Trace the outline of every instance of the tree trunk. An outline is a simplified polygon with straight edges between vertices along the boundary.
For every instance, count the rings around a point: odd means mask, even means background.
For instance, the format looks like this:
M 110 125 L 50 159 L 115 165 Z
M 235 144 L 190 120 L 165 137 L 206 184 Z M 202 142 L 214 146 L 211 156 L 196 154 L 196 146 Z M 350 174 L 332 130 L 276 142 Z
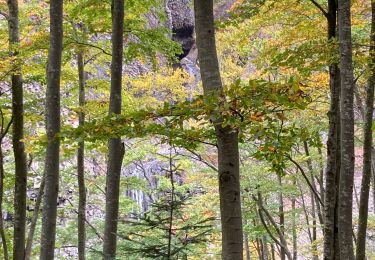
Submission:
M 23 131 L 24 125 L 23 90 L 21 70 L 16 60 L 16 65 L 11 76 L 12 94 L 12 105 L 13 127 L 13 136 L 12 140 L 15 163 L 15 182 L 14 205 L 14 214 L 13 257 L 15 259 L 23 259 L 25 251 L 25 238 L 26 216 L 26 197 L 27 167 L 24 143 L 22 141 L 24 135 Z M 19 29 L 18 0 L 9 0 L 7 1 L 9 12 L 8 22 L 9 28 L 9 39 L 10 51 L 16 57 L 18 52 L 17 50 L 19 42 Z
M 116 255 L 118 218 L 119 200 L 120 183 L 121 167 L 124 154 L 124 149 L 121 142 L 121 138 L 111 138 L 108 143 L 108 162 L 107 169 L 106 192 L 106 210 L 104 234 L 103 249 L 103 259 L 114 259 Z M 109 115 L 114 114 L 121 114 L 121 105 L 122 73 L 123 41 L 124 19 L 124 0 L 112 0 L 112 51 L 111 74 L 111 86 L 109 110 Z
M 2 212 L 3 212 L 2 204 L 3 200 L 4 188 L 4 180 L 5 176 L 4 171 L 4 160 L 3 153 L 2 149 L 3 131 L 1 131 L 0 134 L 0 183 L 0 234 L 2 243 L 4 260 L 8 260 L 9 259 L 8 248 L 5 233 L 3 216 Z M 4 119 L 2 116 L 1 129 L 2 130 L 3 130 L 4 123 Z
M 268 253 L 267 238 L 264 234 L 261 239 L 262 245 L 262 260 L 268 260 L 269 256 L 268 258 Z
M 313 188 L 316 192 L 318 192 L 317 185 L 316 187 L 315 180 L 313 171 L 314 169 L 313 168 L 312 161 L 310 157 L 310 153 L 309 149 L 308 144 L 305 140 L 304 143 L 304 148 L 306 156 L 308 156 L 307 163 L 308 167 L 311 177 L 311 184 Z M 323 220 L 323 216 L 321 212 L 320 202 L 319 201 L 317 197 L 314 193 L 312 189 L 311 191 L 311 197 L 315 202 L 317 213 L 321 225 L 322 223 L 322 226 L 324 222 Z M 321 192 L 318 196 L 323 197 L 322 200 L 324 200 L 324 195 Z M 316 217 L 312 217 L 314 218 L 315 221 L 316 219 Z
M 234 259 L 239 260 L 243 259 L 243 239 L 241 209 L 239 162 L 238 139 L 238 134 L 237 130 L 230 127 L 223 127 L 221 118 L 217 118 L 212 120 L 215 127 L 217 140 L 218 150 L 219 189 L 222 232 L 222 259 Z M 209 96 L 215 94 L 222 94 L 223 88 L 221 80 L 216 50 L 214 21 L 213 14 L 213 0 L 209 0 L 203 1 L 199 0 L 195 0 L 194 3 L 196 30 L 197 44 L 201 75 L 205 96 Z
M 56 228 L 57 199 L 59 187 L 59 152 L 60 142 L 58 136 L 60 129 L 60 85 L 61 63 L 62 42 L 63 30 L 62 22 L 63 20 L 63 0 L 50 0 L 50 43 L 48 59 L 47 72 L 46 110 L 46 129 L 48 142 L 46 150 L 45 171 L 45 197 L 43 205 L 43 214 L 41 240 L 41 245 L 40 260 L 49 260 L 54 258 L 54 252 Z
M 293 260 L 297 260 L 297 235 L 296 218 L 296 200 L 295 196 L 293 196 L 292 201 L 292 226 L 293 244 Z M 295 186 L 296 186 L 296 182 L 294 179 L 293 184 Z
M 330 92 L 331 96 L 330 109 L 328 114 L 329 120 L 329 130 L 327 144 L 327 157 L 326 178 L 324 212 L 324 259 L 330 260 L 339 259 L 338 228 L 337 214 L 338 204 L 338 187 L 340 167 L 340 143 L 339 139 L 340 133 L 340 86 L 339 69 L 337 63 L 329 64 L 330 84 Z M 328 14 L 327 18 L 328 28 L 328 40 L 333 41 L 336 37 L 337 4 L 335 0 L 328 0 Z
M 363 148 L 364 152 L 363 157 L 363 172 L 360 195 L 359 211 L 357 236 L 356 259 L 359 260 L 365 260 L 366 256 L 366 237 L 368 214 L 369 195 L 372 172 L 372 121 L 373 117 L 374 95 L 375 73 L 374 65 L 375 59 L 375 19 L 375 1 L 373 0 L 371 2 L 372 11 L 371 32 L 370 40 L 371 44 L 370 51 L 370 59 L 371 75 L 368 81 L 366 89 L 366 102 L 364 120 L 364 139 Z
M 25 256 L 24 260 L 30 260 L 31 258 L 32 245 L 33 245 L 35 231 L 40 209 L 41 202 L 42 202 L 45 185 L 45 178 L 44 175 L 41 183 L 39 189 L 38 195 L 35 203 L 34 210 L 32 218 L 30 225 L 28 236 L 26 242 Z
M 352 58 L 351 24 L 350 9 L 350 0 L 338 0 L 338 22 L 339 34 L 340 56 L 340 78 L 341 84 L 340 103 L 341 109 L 340 113 L 341 129 L 341 133 L 340 137 L 341 143 L 341 149 L 339 195 L 339 215 L 338 213 L 339 229 L 340 259 L 350 260 L 354 259 L 352 232 L 352 211 L 353 189 L 354 167 L 354 116 L 353 112 L 354 86 Z
M 244 233 L 244 246 L 246 258 L 246 260 L 250 260 L 251 256 L 250 248 L 249 247 L 248 235 L 245 231 Z M 245 218 L 244 220 L 244 224 L 247 225 L 247 222 Z
M 282 179 L 281 175 L 278 175 L 278 179 L 279 185 L 280 190 L 278 195 L 279 203 L 279 223 L 281 234 L 279 235 L 285 237 L 285 225 L 284 206 L 283 200 L 282 185 Z M 285 260 L 286 259 L 286 255 L 285 250 L 282 246 L 280 249 L 280 258 L 281 260 Z M 281 236 L 280 238 L 280 242 L 282 240 Z
M 77 173 L 79 194 L 78 217 L 78 224 L 77 222 L 78 230 L 78 256 L 79 260 L 85 260 L 86 236 L 85 219 L 86 221 L 86 192 L 84 168 L 84 141 L 80 141 L 77 153 Z M 85 80 L 84 63 L 83 54 L 80 50 L 77 55 L 78 70 L 79 78 L 79 105 L 82 109 L 85 104 Z M 84 126 L 85 116 L 84 112 L 80 109 L 79 116 L 79 126 L 82 127 Z

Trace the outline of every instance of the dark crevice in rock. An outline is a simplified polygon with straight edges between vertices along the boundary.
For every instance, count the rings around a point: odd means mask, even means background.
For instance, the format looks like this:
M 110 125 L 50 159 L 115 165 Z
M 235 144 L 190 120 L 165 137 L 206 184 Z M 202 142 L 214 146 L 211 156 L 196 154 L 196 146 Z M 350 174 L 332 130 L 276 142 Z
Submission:
M 182 49 L 182 53 L 177 56 L 180 61 L 189 54 L 190 50 L 191 50 L 195 43 L 194 34 L 194 26 L 190 25 L 179 28 L 172 28 L 172 40 L 173 40 L 181 44 Z

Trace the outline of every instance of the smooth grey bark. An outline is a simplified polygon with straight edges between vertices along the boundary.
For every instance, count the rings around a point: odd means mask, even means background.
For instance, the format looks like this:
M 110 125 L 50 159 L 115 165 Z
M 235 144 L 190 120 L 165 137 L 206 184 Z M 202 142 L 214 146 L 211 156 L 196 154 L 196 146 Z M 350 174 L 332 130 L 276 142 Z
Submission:
M 63 26 L 63 0 L 50 0 L 50 44 L 48 56 L 47 73 L 46 109 L 46 128 L 48 144 L 47 144 L 45 164 L 45 195 L 43 207 L 40 260 L 49 260 L 54 259 L 54 253 L 56 229 L 57 199 L 59 188 L 59 151 L 60 143 L 58 135 L 60 131 L 60 85 L 61 65 Z
M 108 143 L 108 160 L 106 186 L 106 209 L 104 234 L 103 249 L 103 259 L 115 259 L 116 255 L 117 239 L 118 214 L 119 204 L 120 179 L 122 162 L 124 154 L 124 149 L 120 138 L 116 137 L 117 138 L 111 138 Z M 122 84 L 123 44 L 124 18 L 124 0 L 112 0 L 112 50 L 111 73 L 111 87 L 110 94 L 109 115 L 114 114 L 121 114 L 121 104 L 122 100 L 121 96 Z
M 14 203 L 14 220 L 13 243 L 13 259 L 23 259 L 25 251 L 25 239 L 26 217 L 26 200 L 27 167 L 25 149 L 24 144 L 22 140 L 24 136 L 24 119 L 23 96 L 23 88 L 21 70 L 16 58 L 16 63 L 11 76 L 12 98 L 12 106 L 13 128 L 12 142 L 15 161 L 15 180 Z M 9 44 L 10 50 L 13 56 L 17 57 L 19 40 L 19 21 L 18 0 L 8 0 L 7 3 L 9 11 L 8 17 L 9 37 Z
M 241 209 L 239 159 L 238 140 L 238 134 L 237 130 L 230 127 L 223 127 L 221 118 L 213 118 L 213 123 L 215 128 L 217 140 L 218 150 L 219 191 L 220 195 L 220 206 L 222 234 L 222 259 L 226 260 L 230 260 L 234 259 L 239 260 L 243 260 L 243 238 Z M 218 94 L 221 95 L 223 90 L 220 73 L 216 49 L 213 7 L 213 0 L 195 0 L 194 3 L 197 45 L 200 70 L 205 97 Z
M 351 19 L 350 0 L 338 0 L 338 20 L 339 36 L 340 58 L 340 79 L 341 83 L 340 102 L 341 111 L 340 112 L 340 142 L 341 148 L 339 194 L 339 211 L 338 215 L 339 231 L 340 259 L 350 260 L 354 259 L 352 232 L 352 213 L 353 191 L 354 169 L 354 115 L 353 111 L 354 91 L 354 83 L 352 57 Z
M 34 239 L 34 236 L 38 219 L 40 208 L 42 201 L 44 192 L 45 184 L 45 178 L 43 175 L 42 181 L 40 185 L 39 190 L 35 204 L 34 209 L 34 210 L 30 225 L 29 230 L 28 236 L 26 240 L 25 256 L 24 260 L 30 260 L 31 258 L 32 247 Z
M 85 146 L 84 141 L 80 141 L 78 145 L 79 145 L 77 152 L 77 171 L 78 191 L 79 195 L 78 210 L 78 224 L 77 222 L 78 230 L 78 260 L 85 260 L 86 238 L 86 228 L 85 224 L 86 216 L 86 196 L 85 175 L 84 171 L 85 169 L 84 160 L 84 156 Z M 79 105 L 82 109 L 85 104 L 85 80 L 84 61 L 83 52 L 79 51 L 77 54 L 77 58 L 79 81 Z M 84 126 L 85 118 L 84 112 L 80 109 L 79 116 L 79 126 L 82 127 Z
M 363 164 L 362 181 L 361 186 L 359 207 L 358 226 L 357 233 L 356 256 L 356 260 L 365 260 L 366 256 L 366 236 L 368 216 L 368 212 L 369 196 L 372 172 L 372 126 L 373 116 L 374 96 L 375 74 L 374 63 L 375 65 L 375 1 L 373 0 L 371 2 L 372 16 L 371 23 L 370 48 L 369 52 L 370 58 L 370 62 L 371 74 L 368 80 L 366 88 L 366 102 L 364 114 L 364 129 L 363 133 L 364 137 L 363 150 Z
M 329 125 L 329 130 L 327 144 L 327 162 L 325 178 L 326 180 L 325 186 L 324 205 L 324 241 L 323 250 L 324 259 L 329 260 L 339 260 L 338 225 L 338 186 L 340 174 L 340 121 L 340 72 L 337 63 L 331 63 L 329 67 L 330 83 L 329 81 L 331 98 L 330 109 L 328 113 Z M 328 38 L 329 41 L 335 41 L 337 28 L 337 4 L 336 0 L 328 0 L 328 14 L 327 12 Z

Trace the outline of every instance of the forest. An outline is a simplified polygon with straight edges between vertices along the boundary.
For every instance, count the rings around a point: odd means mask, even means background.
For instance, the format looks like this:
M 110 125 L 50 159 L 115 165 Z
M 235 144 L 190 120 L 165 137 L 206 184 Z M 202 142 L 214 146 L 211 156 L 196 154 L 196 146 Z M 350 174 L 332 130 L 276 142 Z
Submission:
M 375 69 L 375 0 L 43 0 L 0 0 L 0 260 L 98 259 L 111 260 L 173 259 L 190 260 L 212 259 L 235 260 L 368 260 L 375 259 L 375 149 L 373 144 Z

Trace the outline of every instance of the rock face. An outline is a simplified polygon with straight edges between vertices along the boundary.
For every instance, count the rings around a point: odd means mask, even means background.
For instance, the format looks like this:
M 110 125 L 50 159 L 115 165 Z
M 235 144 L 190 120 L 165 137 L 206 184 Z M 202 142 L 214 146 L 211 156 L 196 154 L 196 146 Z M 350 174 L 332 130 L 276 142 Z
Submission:
M 178 56 L 179 60 L 181 60 L 188 55 L 190 51 L 193 47 L 195 43 L 194 34 L 194 14 L 192 8 L 192 0 L 168 0 L 166 4 L 166 11 L 168 18 L 168 24 L 171 28 L 172 32 L 172 39 L 177 42 L 179 42 L 182 46 L 183 53 Z

